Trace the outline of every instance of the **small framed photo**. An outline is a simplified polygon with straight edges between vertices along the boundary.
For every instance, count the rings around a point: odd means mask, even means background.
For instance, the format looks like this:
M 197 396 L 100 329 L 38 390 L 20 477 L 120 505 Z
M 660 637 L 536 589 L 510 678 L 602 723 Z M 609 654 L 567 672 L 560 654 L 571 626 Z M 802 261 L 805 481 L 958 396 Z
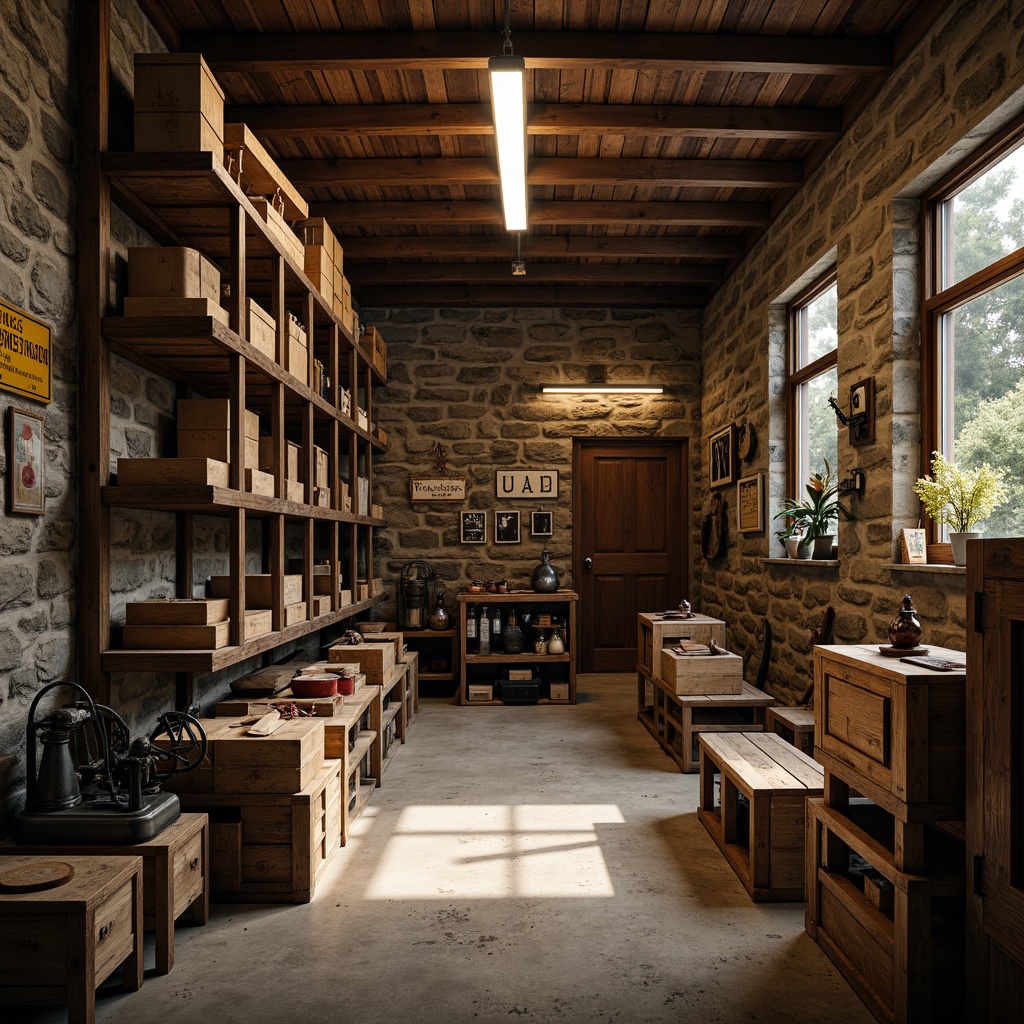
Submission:
M 924 529 L 912 528 L 914 529 L 901 529 L 900 534 L 901 555 L 903 564 L 927 564 L 926 534 Z
M 482 511 L 460 511 L 460 541 L 464 544 L 479 544 L 486 543 L 486 513 Z
M 516 510 L 496 510 L 494 514 L 495 530 L 495 544 L 511 544 L 520 543 L 521 539 L 520 532 L 520 512 Z
M 531 513 L 531 536 L 552 536 L 553 532 L 553 513 L 550 511 L 536 511 Z
M 742 533 L 752 533 L 764 531 L 764 475 L 759 473 L 745 478 L 741 478 L 737 483 L 737 532 Z
M 736 467 L 736 434 L 735 425 L 732 424 L 709 437 L 709 445 L 710 487 L 715 488 L 735 483 L 737 478 Z
M 45 511 L 44 454 L 44 419 L 42 415 L 11 407 L 9 417 L 8 449 L 9 481 L 9 508 L 12 513 L 40 515 Z

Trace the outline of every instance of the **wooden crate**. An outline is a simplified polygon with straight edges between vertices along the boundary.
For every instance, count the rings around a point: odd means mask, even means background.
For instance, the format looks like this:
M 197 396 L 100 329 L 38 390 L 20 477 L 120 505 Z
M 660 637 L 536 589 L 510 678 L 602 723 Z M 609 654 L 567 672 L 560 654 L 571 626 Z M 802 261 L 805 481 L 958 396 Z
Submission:
M 139 625 L 208 625 L 221 622 L 227 619 L 229 614 L 229 602 L 225 599 L 189 599 L 164 598 L 126 603 L 126 624 L 134 626 Z
M 284 446 L 285 468 L 284 477 L 290 481 L 301 481 L 303 477 L 301 456 L 302 450 L 301 445 L 285 439 Z M 266 437 L 259 438 L 260 451 L 259 458 L 260 464 L 259 469 L 270 472 L 276 472 L 278 459 L 274 438 Z
M 151 296 L 129 296 L 123 299 L 123 312 L 126 317 L 211 317 L 226 327 L 229 326 L 229 316 L 227 311 L 213 299 Z
M 742 658 L 732 653 L 716 655 L 690 655 L 678 653 L 666 646 L 661 653 L 660 680 L 678 695 L 705 694 L 740 694 L 742 687 Z
M 660 668 L 658 658 L 662 649 L 672 640 L 685 640 L 708 644 L 712 639 L 724 649 L 726 642 L 726 625 L 724 621 L 701 615 L 694 615 L 691 619 L 681 620 L 666 619 L 660 612 L 644 612 L 638 614 L 638 665 L 651 675 L 658 675 Z
M 282 214 L 276 209 L 271 199 L 256 197 L 249 197 L 250 202 L 267 226 L 269 234 L 276 242 L 284 253 L 300 268 L 304 265 L 304 257 L 303 244 L 287 222 Z
M 290 903 L 309 902 L 328 863 L 340 845 L 342 810 L 341 760 L 327 760 L 301 791 L 271 794 L 248 791 L 180 794 L 181 803 L 190 810 L 205 810 L 214 822 L 223 821 L 223 828 L 211 827 L 211 867 L 213 896 L 228 901 Z
M 393 644 L 372 644 L 365 643 L 357 645 L 346 645 L 340 644 L 332 646 L 328 652 L 329 661 L 333 663 L 344 662 L 354 662 L 360 666 L 360 671 L 366 675 L 368 683 L 375 685 L 382 685 L 389 680 L 395 669 L 395 648 Z
M 272 608 L 272 574 L 247 574 L 245 578 L 245 600 L 247 608 L 258 609 Z M 288 606 L 303 601 L 303 576 L 296 574 L 286 574 L 282 581 L 284 604 Z M 210 578 L 210 593 L 213 598 L 226 598 L 230 596 L 233 577 L 217 575 Z
M 834 775 L 905 822 L 936 820 L 960 820 L 964 817 L 965 753 L 965 672 L 936 672 L 881 655 L 876 645 L 831 645 L 814 647 L 816 724 L 815 741 L 817 759 Z M 965 653 L 932 646 L 931 656 L 965 662 Z M 920 870 L 903 865 L 904 870 Z
M 271 360 L 276 360 L 276 327 L 273 317 L 259 305 L 251 299 L 247 299 L 247 316 L 246 335 L 248 342 Z
M 307 620 L 307 607 L 305 601 L 301 601 L 286 605 L 284 609 L 284 627 L 288 627 Z
M 806 798 L 823 794 L 823 769 L 816 762 L 773 733 L 701 733 L 700 738 L 700 799 L 698 815 L 754 901 L 804 900 Z M 748 801 L 748 820 L 745 835 L 739 820 L 739 793 Z M 715 773 L 720 773 L 720 800 L 715 799 Z
M 293 376 L 308 386 L 309 382 L 309 365 L 308 348 L 306 344 L 293 334 L 289 335 L 287 352 L 288 356 L 285 368 Z
M 186 430 L 179 427 L 177 434 L 177 448 L 179 457 L 190 458 L 206 458 L 231 463 L 231 439 L 229 430 Z
M 135 53 L 134 58 L 134 109 L 136 113 L 200 112 L 219 137 L 223 140 L 224 130 L 223 112 L 224 93 L 202 56 L 197 53 Z M 139 146 L 136 139 L 136 149 L 145 148 Z
M 134 297 L 144 297 L 206 299 L 219 306 L 221 281 L 218 267 L 196 250 L 188 247 L 154 246 L 150 247 L 132 247 L 128 249 L 128 295 Z
M 230 154 L 232 162 L 231 169 L 244 191 L 268 197 L 279 197 L 283 207 L 284 216 L 292 220 L 308 217 L 308 204 L 256 137 L 243 123 L 229 123 L 223 125 L 223 136 L 226 155 Z
M 275 497 L 275 479 L 273 474 L 264 472 L 249 467 L 245 471 L 245 489 L 254 494 L 270 497 Z
M 229 467 L 226 462 L 203 458 L 119 458 L 117 465 L 117 484 L 125 486 L 154 487 L 229 487 Z
M 226 620 L 206 625 L 124 625 L 122 632 L 122 646 L 127 649 L 140 650 L 197 650 L 218 649 L 228 645 L 230 638 L 229 633 L 230 623 Z

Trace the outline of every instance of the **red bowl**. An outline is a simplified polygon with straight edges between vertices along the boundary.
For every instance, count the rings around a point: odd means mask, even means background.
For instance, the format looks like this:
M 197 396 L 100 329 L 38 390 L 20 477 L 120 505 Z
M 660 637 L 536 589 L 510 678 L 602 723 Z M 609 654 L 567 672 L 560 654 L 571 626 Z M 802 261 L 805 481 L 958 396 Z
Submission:
M 337 678 L 337 693 L 344 695 L 352 695 L 355 691 L 355 676 L 342 676 Z
M 295 677 L 291 683 L 291 688 L 294 695 L 301 698 L 324 698 L 336 695 L 338 691 L 338 678 L 333 675 L 324 674 L 315 676 L 311 675 Z

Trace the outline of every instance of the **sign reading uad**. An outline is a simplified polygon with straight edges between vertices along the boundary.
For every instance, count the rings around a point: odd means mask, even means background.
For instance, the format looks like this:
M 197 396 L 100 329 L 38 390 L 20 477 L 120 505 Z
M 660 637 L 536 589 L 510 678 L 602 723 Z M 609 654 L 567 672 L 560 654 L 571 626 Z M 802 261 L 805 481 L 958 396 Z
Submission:
M 499 470 L 496 474 L 496 496 L 500 498 L 523 499 L 549 499 L 558 497 L 558 470 L 509 471 Z

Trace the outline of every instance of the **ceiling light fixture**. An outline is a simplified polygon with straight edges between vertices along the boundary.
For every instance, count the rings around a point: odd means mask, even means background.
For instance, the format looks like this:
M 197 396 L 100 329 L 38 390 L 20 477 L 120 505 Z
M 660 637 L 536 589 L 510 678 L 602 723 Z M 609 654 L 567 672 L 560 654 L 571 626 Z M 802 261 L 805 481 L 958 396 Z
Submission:
M 525 63 L 522 57 L 513 55 L 510 34 L 510 0 L 505 0 L 504 11 L 503 52 L 488 60 L 493 117 L 498 154 L 501 193 L 506 229 L 510 231 L 523 231 L 527 229 L 525 88 Z
M 546 385 L 541 388 L 542 393 L 557 394 L 603 394 L 622 395 L 663 394 L 663 387 L 657 386 L 636 385 L 618 386 L 603 384 L 595 384 L 591 385 Z

